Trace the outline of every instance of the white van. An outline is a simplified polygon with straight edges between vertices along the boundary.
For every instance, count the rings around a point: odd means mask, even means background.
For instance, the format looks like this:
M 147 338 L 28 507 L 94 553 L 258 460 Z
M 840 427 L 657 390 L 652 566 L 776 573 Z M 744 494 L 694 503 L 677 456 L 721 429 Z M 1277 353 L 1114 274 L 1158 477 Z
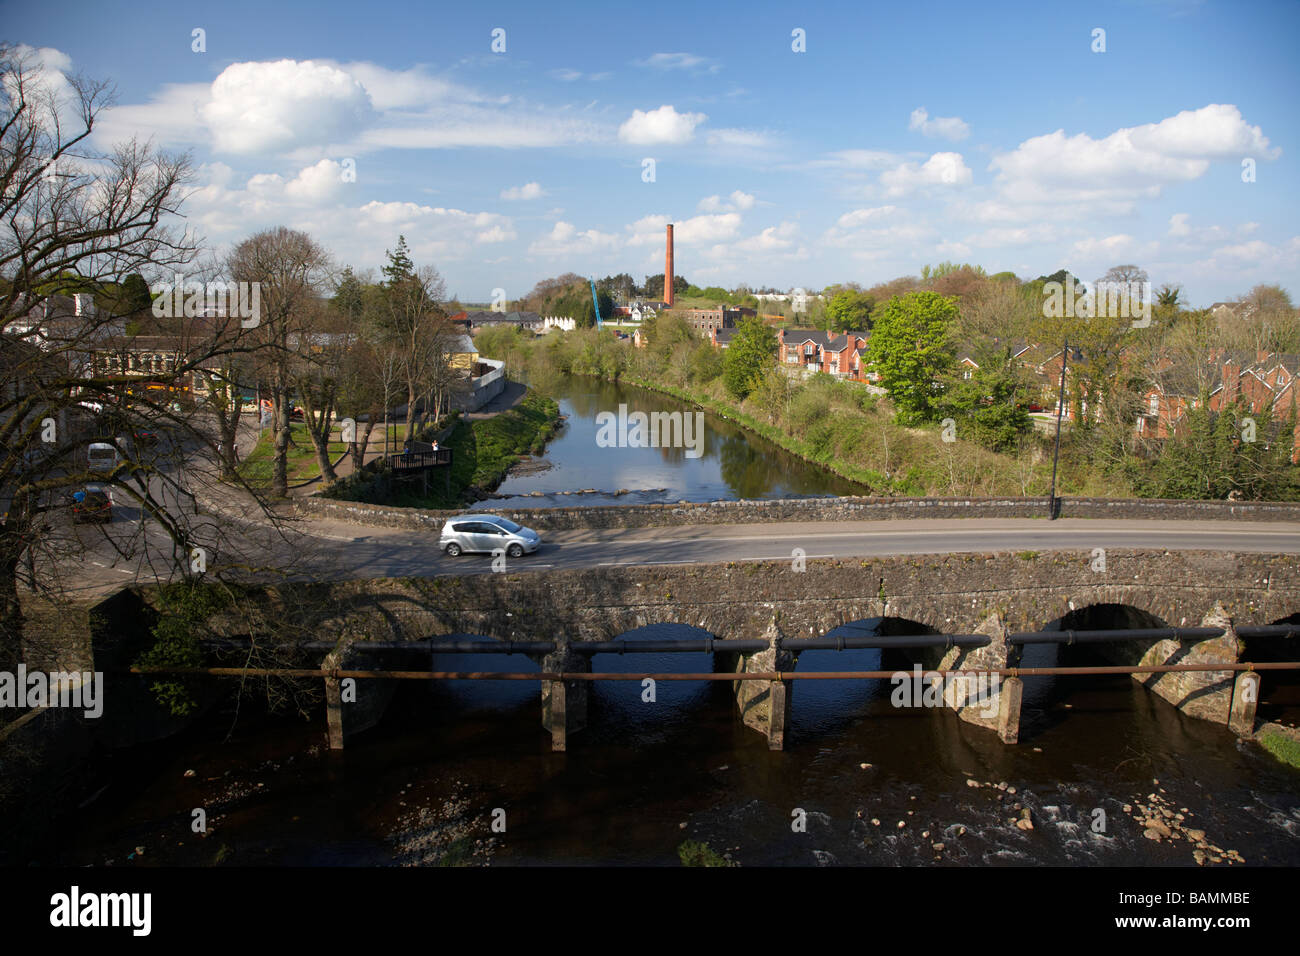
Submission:
M 115 446 L 108 443 L 91 443 L 88 448 L 87 461 L 88 471 L 107 473 L 113 470 L 119 463 L 119 456 Z

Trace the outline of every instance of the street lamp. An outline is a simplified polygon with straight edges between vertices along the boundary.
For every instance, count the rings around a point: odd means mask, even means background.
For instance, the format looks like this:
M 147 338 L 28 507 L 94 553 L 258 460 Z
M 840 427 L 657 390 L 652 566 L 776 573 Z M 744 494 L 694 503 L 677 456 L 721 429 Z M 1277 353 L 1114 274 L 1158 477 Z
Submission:
M 1059 456 L 1061 424 L 1063 415 L 1067 360 L 1073 355 L 1076 361 L 1082 360 L 1084 354 L 1077 348 L 1070 348 L 1067 338 L 1063 344 L 1061 377 L 1058 399 L 1058 414 L 1056 426 L 1054 456 L 1051 489 L 1051 496 L 1049 502 L 1049 520 L 1053 520 L 1057 517 L 1058 501 L 1056 494 L 1056 481 Z

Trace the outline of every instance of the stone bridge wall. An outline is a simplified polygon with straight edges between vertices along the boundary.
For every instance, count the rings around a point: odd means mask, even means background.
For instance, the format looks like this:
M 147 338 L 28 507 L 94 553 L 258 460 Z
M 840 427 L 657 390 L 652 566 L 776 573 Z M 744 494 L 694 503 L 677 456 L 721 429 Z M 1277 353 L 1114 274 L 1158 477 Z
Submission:
M 1046 498 L 896 498 L 842 497 L 753 501 L 731 501 L 560 508 L 503 508 L 493 512 L 542 531 L 581 529 L 659 527 L 692 524 L 732 524 L 760 522 L 968 518 L 1047 518 Z M 1300 503 L 1132 499 L 1069 498 L 1061 500 L 1061 518 L 1271 521 L 1300 522 Z M 422 510 L 309 497 L 296 500 L 298 514 L 369 525 L 438 532 L 448 518 L 466 513 L 461 511 Z
M 881 616 L 906 619 L 939 633 L 973 633 L 990 614 L 998 614 L 1008 630 L 1035 630 L 1093 604 L 1129 605 L 1172 626 L 1197 626 L 1218 602 L 1237 624 L 1266 624 L 1300 612 L 1300 568 L 1294 556 L 1108 549 L 1105 572 L 1092 571 L 1092 552 L 1001 553 L 806 560 L 806 571 L 796 572 L 788 562 L 768 562 L 576 569 L 427 578 L 363 580 L 287 586 L 250 595 L 248 602 L 264 604 L 254 616 L 242 611 L 223 626 L 232 633 L 246 632 L 250 616 L 277 622 L 278 629 L 325 638 L 345 636 L 362 639 L 413 640 L 452 633 L 480 634 L 503 640 L 605 640 L 646 624 L 679 623 L 701 628 L 719 639 L 760 636 L 775 617 L 786 638 L 819 636 L 846 622 Z

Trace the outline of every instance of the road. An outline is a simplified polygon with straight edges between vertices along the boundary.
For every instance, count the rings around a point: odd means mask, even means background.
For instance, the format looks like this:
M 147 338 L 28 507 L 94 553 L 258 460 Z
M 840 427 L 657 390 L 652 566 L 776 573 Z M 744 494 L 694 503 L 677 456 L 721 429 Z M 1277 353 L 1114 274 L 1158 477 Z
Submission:
M 1300 523 L 1064 519 L 1053 522 L 1031 519 L 917 519 L 887 521 L 770 523 L 545 532 L 539 552 L 508 561 L 507 571 L 524 572 L 603 566 L 663 565 L 767 560 L 790 561 L 801 548 L 806 558 L 861 558 L 906 554 L 1087 550 L 1105 548 L 1191 550 L 1300 554 Z M 280 569 L 292 578 L 325 579 L 455 575 L 491 572 L 491 555 L 464 555 L 453 559 L 440 552 L 435 534 L 363 526 L 337 521 L 298 521 L 274 532 L 263 522 L 232 514 L 224 516 L 242 529 L 230 542 L 212 547 L 211 569 L 230 564 Z M 118 555 L 101 540 L 82 560 L 75 587 L 88 597 L 107 593 L 133 581 L 166 576 L 166 557 L 152 564 Z M 161 529 L 147 528 L 144 535 L 156 557 L 170 555 L 170 544 Z M 123 515 L 112 530 L 114 539 L 131 535 L 139 542 L 139 524 Z
M 1153 521 L 996 519 L 919 519 L 889 521 L 766 523 L 714 526 L 697 525 L 646 529 L 545 532 L 540 551 L 510 562 L 511 569 L 520 571 L 612 565 L 646 565 L 792 559 L 796 548 L 802 549 L 807 559 L 865 557 L 890 555 L 1003 551 L 1045 551 L 1103 548 L 1155 548 L 1300 554 L 1300 524 Z M 347 552 L 357 571 L 366 576 L 456 573 L 490 570 L 491 556 L 467 555 L 453 559 L 439 553 L 433 536 L 319 521 L 308 527 L 315 539 L 332 541 Z

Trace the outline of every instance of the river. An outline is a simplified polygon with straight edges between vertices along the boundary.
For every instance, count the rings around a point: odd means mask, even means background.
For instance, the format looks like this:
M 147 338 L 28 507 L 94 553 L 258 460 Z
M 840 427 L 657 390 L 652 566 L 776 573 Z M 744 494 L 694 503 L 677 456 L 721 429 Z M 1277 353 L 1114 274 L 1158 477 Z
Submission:
M 748 499 L 865 494 L 868 490 L 787 452 L 772 443 L 710 413 L 698 412 L 704 428 L 694 447 L 610 446 L 602 444 L 601 413 L 618 416 L 621 405 L 629 416 L 637 412 L 694 414 L 694 410 L 680 401 L 649 390 L 584 376 L 564 376 L 550 389 L 567 421 L 556 438 L 550 442 L 544 454 L 545 470 L 509 475 L 496 491 L 512 507 L 534 507 Z M 479 503 L 479 509 L 502 507 L 499 499 Z
M 739 723 L 727 683 L 659 682 L 654 703 L 645 701 L 637 681 L 592 684 L 588 728 L 571 736 L 569 753 L 553 754 L 541 725 L 538 684 L 527 682 L 404 682 L 381 724 L 334 753 L 324 748 L 324 722 L 258 715 L 246 702 L 238 722 L 230 709 L 213 712 L 176 739 L 106 755 L 97 769 L 99 795 L 31 853 L 36 863 L 170 865 L 244 864 L 359 865 L 430 864 L 449 859 L 498 866 L 565 864 L 675 865 L 682 841 L 702 841 L 741 865 L 915 864 L 920 865 L 1194 865 L 1187 841 L 1152 843 L 1124 810 L 1157 794 L 1219 848 L 1236 850 L 1250 864 L 1300 864 L 1300 774 L 1217 725 L 1190 718 L 1127 677 L 1027 678 L 1020 743 L 1011 747 L 943 710 L 893 708 L 888 681 L 795 681 L 785 752 L 770 752 L 763 737 Z M 594 671 L 700 672 L 712 669 L 708 654 L 595 656 Z M 907 666 L 877 650 L 804 652 L 798 670 L 866 670 Z M 437 669 L 535 671 L 536 664 L 519 655 L 456 655 L 434 659 Z M 1085 651 L 1043 645 L 1027 648 L 1025 666 L 1091 662 Z M 677 624 L 631 631 L 629 639 L 701 636 Z M 206 838 L 189 832 L 195 806 L 209 814 Z M 1289 701 L 1283 716 L 1297 718 L 1295 687 L 1264 693 Z M 1031 812 L 1032 832 L 1009 824 L 1022 806 Z M 791 829 L 798 809 L 806 814 L 805 832 Z M 493 833 L 494 811 L 506 830 Z

